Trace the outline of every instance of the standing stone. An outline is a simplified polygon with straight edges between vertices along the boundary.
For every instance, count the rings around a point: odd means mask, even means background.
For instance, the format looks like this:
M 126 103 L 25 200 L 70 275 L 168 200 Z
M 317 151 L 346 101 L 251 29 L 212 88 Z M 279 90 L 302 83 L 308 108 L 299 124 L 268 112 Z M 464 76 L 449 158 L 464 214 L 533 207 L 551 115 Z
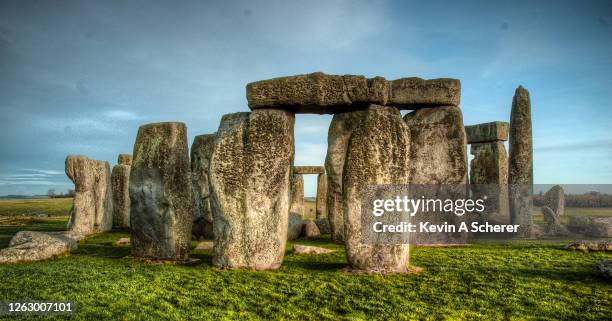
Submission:
M 132 159 L 131 155 L 121 154 L 118 158 L 118 164 L 113 167 L 111 178 L 113 209 L 113 226 L 121 228 L 130 228 L 130 209 L 129 186 L 129 179 Z
M 90 234 L 108 231 L 112 228 L 113 215 L 112 196 L 110 182 L 110 170 L 108 162 L 102 161 L 92 160 L 84 156 L 75 156 L 71 155 L 66 158 L 65 167 L 67 176 L 72 180 L 75 185 L 75 196 L 73 200 L 73 206 L 69 223 L 69 230 L 77 236 L 85 236 Z
M 493 224 L 510 224 L 509 206 L 508 199 L 507 175 L 508 171 L 508 157 L 503 141 L 497 141 L 495 142 L 471 143 L 470 152 L 474 157 L 470 164 L 470 182 L 474 198 L 478 198 L 487 197 L 487 206 L 481 217 L 484 221 Z
M 187 142 L 187 129 L 185 124 L 176 122 L 146 124 L 139 128 L 133 152 L 133 163 L 130 174 L 129 189 L 131 204 L 130 223 L 131 227 L 132 253 L 135 257 L 141 257 L 153 259 L 184 261 L 188 260 L 193 216 L 193 209 L 190 166 Z
M 328 217 L 327 210 L 327 179 L 325 173 L 321 174 L 318 174 L 317 179 L 317 183 L 316 206 L 316 219 L 324 218 Z
M 379 184 L 408 184 L 410 172 L 409 155 L 410 138 L 408 128 L 402 120 L 399 110 L 395 108 L 375 105 L 370 105 L 365 112 L 364 119 L 355 129 L 349 143 L 343 175 L 344 194 L 345 244 L 348 261 L 352 269 L 362 271 L 381 273 L 401 273 L 407 271 L 409 254 L 408 244 L 391 245 L 387 244 L 365 244 L 362 239 L 362 224 L 370 224 L 374 216 L 370 215 L 363 217 L 361 206 L 362 189 L 368 185 Z
M 529 92 L 520 85 L 516 90 L 512 104 L 510 127 L 509 150 L 509 173 L 508 177 L 511 223 L 519 225 L 518 237 L 530 237 L 533 224 L 532 211 L 533 170 L 531 108 Z
M 566 228 L 559 222 L 557 214 L 549 207 L 545 206 L 541 208 L 545 223 L 544 228 L 544 233 L 548 236 L 564 236 L 569 234 Z
M 304 211 L 304 184 L 303 175 L 294 173 L 292 176 L 291 197 L 291 201 L 290 212 L 298 214 L 302 216 Z
M 210 206 L 210 191 L 209 172 L 210 162 L 215 141 L 216 133 L 213 134 L 199 135 L 195 137 L 191 149 L 191 164 L 192 182 L 194 202 L 195 209 L 193 226 L 192 231 L 192 235 L 197 238 L 212 238 L 212 227 L 213 221 L 212 212 Z
M 211 206 L 214 219 L 214 236 L 213 265 L 223 268 L 250 268 L 260 270 L 280 268 L 282 262 L 286 245 L 290 196 L 290 179 L 294 146 L 294 114 L 285 110 L 265 109 L 258 109 L 250 113 L 238 113 L 225 115 L 222 119 L 212 157 L 210 169 L 210 179 L 212 191 Z
M 344 243 L 344 220 L 342 179 L 345 161 L 350 137 L 355 129 L 359 126 L 365 115 L 365 111 L 353 111 L 334 115 L 329 127 L 328 136 L 328 146 L 325 164 L 325 168 L 327 175 L 327 209 L 329 221 L 331 229 L 332 241 L 339 244 Z
M 565 202 L 564 192 L 563 188 L 559 185 L 554 185 L 550 190 L 545 193 L 544 197 L 545 205 L 549 207 L 557 216 L 561 216 L 564 214 Z
M 466 137 L 461 110 L 457 107 L 451 106 L 432 108 L 423 108 L 410 113 L 404 116 L 404 120 L 410 131 L 410 184 L 416 184 L 426 198 L 465 198 L 465 185 L 467 181 L 467 149 Z M 425 233 L 417 232 L 410 235 L 411 244 L 450 244 L 465 243 L 467 238 L 466 233 Z M 422 212 L 411 218 L 412 225 L 427 221 L 431 224 L 442 224 L 446 222 L 457 226 L 464 221 L 463 217 L 430 212 Z

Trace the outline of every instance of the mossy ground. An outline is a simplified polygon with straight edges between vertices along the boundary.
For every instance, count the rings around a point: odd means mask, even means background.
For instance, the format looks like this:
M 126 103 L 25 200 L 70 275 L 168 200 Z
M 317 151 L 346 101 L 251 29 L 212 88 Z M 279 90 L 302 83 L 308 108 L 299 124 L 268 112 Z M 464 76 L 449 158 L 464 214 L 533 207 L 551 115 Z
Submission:
M 519 242 L 511 244 L 482 244 L 463 247 L 417 247 L 411 249 L 411 264 L 424 269 L 419 274 L 382 276 L 349 274 L 341 271 L 346 265 L 343 247 L 330 243 L 327 236 L 311 240 L 300 240 L 295 243 L 334 248 L 334 253 L 315 256 L 292 255 L 289 243 L 282 269 L 275 271 L 223 271 L 212 268 L 210 251 L 194 251 L 192 256 L 201 260 L 196 265 L 186 266 L 147 264 L 126 258 L 130 253 L 129 247 L 114 245 L 117 238 L 129 236 L 127 231 L 115 231 L 87 238 L 79 244 L 79 249 L 70 255 L 40 262 L 0 266 L 0 300 L 31 299 L 77 301 L 78 313 L 71 320 L 365 320 L 608 320 L 612 314 L 612 285 L 593 276 L 592 265 L 612 255 L 599 252 L 582 253 L 563 250 L 564 242 Z M 0 226 L 1 247 L 6 246 L 11 235 L 23 229 L 61 229 L 65 227 L 65 217 L 32 220 L 25 226 L 14 225 L 18 220 Z M 63 317 L 43 317 L 49 320 Z M 44 319 L 33 315 L 32 320 Z

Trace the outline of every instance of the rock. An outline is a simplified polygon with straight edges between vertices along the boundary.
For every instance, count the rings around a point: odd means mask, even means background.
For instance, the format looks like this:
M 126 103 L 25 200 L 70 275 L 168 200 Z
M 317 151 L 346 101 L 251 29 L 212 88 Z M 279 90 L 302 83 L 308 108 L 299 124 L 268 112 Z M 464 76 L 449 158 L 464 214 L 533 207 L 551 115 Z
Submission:
M 120 164 L 114 166 L 111 175 L 111 185 L 113 205 L 113 226 L 121 228 L 130 228 L 130 208 L 129 185 L 129 179 L 131 166 Z
M 303 221 L 302 230 L 302 235 L 306 238 L 310 238 L 319 236 L 321 234 L 319 229 L 315 222 L 311 220 L 305 220 Z
M 544 233 L 549 236 L 566 236 L 570 234 L 565 227 L 560 223 L 556 214 L 548 207 L 546 206 L 541 208 L 541 211 L 544 217 L 545 225 Z
M 105 232 L 112 228 L 113 213 L 112 200 L 112 195 L 110 183 L 110 170 L 108 162 L 92 160 L 84 156 L 77 156 L 71 155 L 66 158 L 65 164 L 67 176 L 72 180 L 75 185 L 75 193 L 68 229 L 76 234 L 89 235 L 94 233 Z
M 43 260 L 56 256 L 64 254 L 77 248 L 77 244 L 76 240 L 64 234 L 56 232 L 45 232 L 21 231 L 14 235 L 9 244 L 9 247 L 0 250 L 0 264 L 24 262 L 29 262 Z
M 365 113 L 364 118 L 354 130 L 349 142 L 343 175 L 344 228 L 346 253 L 349 265 L 354 270 L 378 273 L 402 273 L 407 272 L 408 258 L 408 244 L 400 244 L 396 245 L 364 243 L 362 239 L 362 224 L 372 224 L 369 220 L 373 220 L 375 216 L 369 215 L 362 218 L 361 199 L 362 189 L 368 185 L 379 184 L 408 184 L 410 180 L 410 159 L 409 151 L 410 141 L 409 128 L 402 119 L 399 110 L 395 108 L 375 105 L 370 105 Z
M 601 261 L 594 265 L 594 271 L 595 275 L 607 280 L 612 280 L 612 259 L 609 259 Z
M 118 164 L 120 165 L 124 165 L 131 166 L 132 164 L 132 155 L 130 154 L 119 154 L 118 159 Z
M 562 216 L 564 213 L 565 204 L 564 191 L 562 187 L 558 185 L 554 185 L 550 190 L 545 193 L 544 197 L 544 201 L 547 206 L 558 216 Z
M 592 251 L 612 251 L 612 243 L 609 241 L 575 241 L 577 242 L 572 242 L 567 245 L 564 249 L 571 250 L 576 250 L 585 252 Z
M 506 141 L 508 138 L 508 131 L 509 123 L 498 121 L 486 123 L 468 126 L 465 126 L 465 130 L 467 138 L 467 143 L 470 144 L 476 143 L 495 142 Z
M 128 237 L 124 237 L 119 239 L 115 242 L 115 245 L 122 246 L 129 246 L 131 243 L 131 239 Z
M 317 179 L 317 183 L 316 206 L 316 218 L 319 219 L 324 217 L 328 217 L 327 210 L 327 179 L 325 173 L 321 174 L 318 174 Z
M 612 237 L 612 217 L 599 217 L 577 216 L 570 216 L 570 219 L 567 228 L 570 231 L 574 233 L 582 234 L 589 237 Z
M 290 196 L 290 179 L 294 146 L 294 114 L 285 110 L 258 109 L 250 113 L 236 113 L 223 116 L 218 132 L 210 167 L 210 178 L 212 193 L 211 204 L 214 220 L 214 236 L 213 263 L 216 267 L 227 268 L 248 268 L 260 270 L 279 268 L 282 262 L 286 245 Z
M 444 199 L 440 193 L 445 194 L 447 198 L 452 199 L 465 198 L 465 185 L 460 184 L 467 184 L 467 146 L 462 114 L 458 107 L 448 106 L 437 108 L 423 108 L 410 113 L 404 116 L 404 120 L 409 129 L 410 137 L 410 160 L 409 164 L 410 174 L 410 184 L 422 186 L 421 194 L 427 198 L 435 198 Z M 417 233 L 411 233 L 411 244 L 461 244 L 467 241 L 467 233 Z M 429 222 L 431 224 L 442 224 L 447 223 L 459 226 L 466 218 L 454 215 L 440 215 L 434 212 L 422 212 L 411 218 L 411 223 Z
M 213 134 L 199 135 L 195 137 L 191 149 L 191 166 L 193 193 L 195 208 L 193 234 L 196 238 L 202 237 L 207 238 L 213 238 L 212 231 L 213 218 L 210 203 L 210 195 L 209 168 L 216 137 L 216 133 Z
M 260 108 L 274 108 L 289 109 L 297 113 L 336 113 L 352 111 L 358 109 L 364 109 L 371 103 L 383 105 L 391 105 L 403 108 L 415 109 L 415 107 L 451 105 L 458 106 L 460 98 L 460 82 L 455 79 L 441 79 L 425 80 L 418 78 L 405 78 L 389 81 L 381 77 L 375 77 L 369 80 L 363 76 L 349 75 L 328 75 L 318 72 L 311 74 L 283 77 L 249 83 L 246 88 L 249 107 L 253 110 Z
M 303 176 L 300 174 L 295 174 L 295 172 L 292 176 L 291 187 L 291 198 L 290 213 L 295 213 L 302 217 L 304 210 L 304 185 Z
M 365 111 L 356 111 L 337 114 L 334 115 L 329 127 L 328 136 L 328 148 L 325 163 L 325 167 L 327 175 L 327 209 L 333 242 L 339 244 L 344 243 L 344 220 L 342 179 L 344 166 L 349 140 L 354 130 L 359 126 L 365 115 Z
M 195 248 L 195 250 L 212 250 L 214 245 L 212 241 L 202 241 L 204 242 L 199 242 Z
M 519 225 L 518 237 L 530 237 L 533 223 L 532 213 L 533 175 L 533 162 L 532 139 L 531 116 L 531 108 L 529 92 L 520 85 L 516 90 L 513 100 L 511 113 L 509 147 L 509 171 L 508 182 L 510 191 L 509 195 L 511 223 Z
M 49 216 L 49 214 L 47 213 L 42 212 L 44 213 L 37 213 L 35 216 L 39 218 L 48 218 Z
M 299 214 L 294 212 L 290 212 L 289 214 L 288 221 L 287 240 L 294 240 L 298 239 L 301 234 L 302 231 L 303 219 L 302 215 Z
M 296 254 L 302 254 L 312 255 L 325 254 L 335 252 L 332 250 L 320 247 L 311 246 L 307 246 L 295 244 L 293 247 L 293 253 Z
M 474 157 L 470 164 L 470 185 L 474 198 L 480 198 L 487 197 L 487 205 L 486 209 L 481 216 L 483 220 L 492 224 L 510 224 L 507 181 L 508 165 L 508 160 L 506 150 L 504 144 L 500 140 L 495 142 L 481 143 L 471 143 L 470 152 Z
M 296 174 L 324 174 L 326 169 L 322 166 L 294 166 L 293 169 L 293 173 Z
M 323 218 L 315 220 L 315 224 L 316 224 L 321 234 L 330 234 L 331 232 L 330 224 L 328 219 L 326 218 Z
M 130 222 L 131 228 L 132 256 L 153 259 L 187 261 L 189 257 L 192 224 L 194 211 L 193 207 L 190 166 L 187 142 L 187 129 L 184 123 L 171 122 L 142 125 L 139 129 L 134 147 L 134 154 L 129 183 L 129 189 L 131 204 Z

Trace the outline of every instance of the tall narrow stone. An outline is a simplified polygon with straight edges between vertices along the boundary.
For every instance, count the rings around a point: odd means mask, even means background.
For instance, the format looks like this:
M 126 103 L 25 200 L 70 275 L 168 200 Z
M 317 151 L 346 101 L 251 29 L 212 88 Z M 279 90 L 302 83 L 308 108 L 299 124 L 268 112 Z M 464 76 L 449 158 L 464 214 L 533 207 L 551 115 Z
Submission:
M 559 185 L 556 185 L 546 192 L 544 196 L 545 204 L 554 212 L 557 217 L 563 216 L 564 212 L 565 204 L 565 197 L 563 188 Z
M 326 174 L 317 174 L 317 183 L 316 206 L 316 219 L 324 218 L 328 217 L 327 210 L 327 181 Z
M 396 108 L 370 105 L 366 111 L 364 119 L 355 129 L 349 143 L 343 175 L 344 196 L 345 244 L 348 261 L 352 269 L 370 272 L 383 273 L 401 273 L 407 271 L 409 254 L 408 244 L 389 245 L 385 244 L 368 244 L 363 242 L 362 235 L 362 224 L 372 218 L 362 213 L 361 204 L 362 191 L 367 185 L 378 184 L 408 184 L 410 172 L 409 155 L 410 138 L 407 125 L 402 121 L 400 113 Z
M 291 201 L 288 223 L 287 240 L 294 240 L 298 238 L 302 230 L 302 225 L 304 209 L 304 182 L 302 174 L 297 174 L 294 172 L 292 176 L 291 185 L 291 192 L 290 203 Z
M 332 241 L 339 244 L 344 242 L 344 220 L 342 179 L 347 150 L 350 138 L 354 130 L 359 126 L 365 115 L 365 111 L 350 112 L 335 114 L 330 124 L 328 135 L 328 146 L 325 164 L 325 168 L 327 175 L 327 209 L 329 221 L 331 229 Z
M 67 176 L 72 180 L 75 185 L 75 196 L 73 200 L 73 206 L 69 223 L 69 230 L 78 236 L 85 236 L 90 234 L 108 231 L 112 228 L 113 213 L 111 188 L 110 183 L 110 170 L 108 162 L 92 160 L 84 156 L 75 156 L 71 155 L 66 158 L 65 165 Z
M 470 152 L 474 157 L 470 164 L 470 182 L 474 198 L 478 198 L 487 197 L 487 208 L 483 215 L 482 219 L 492 224 L 510 224 L 508 197 L 507 177 L 508 169 L 508 158 L 505 147 L 502 141 L 495 141 L 497 142 L 471 143 Z
M 131 204 L 130 222 L 131 228 L 132 254 L 137 257 L 167 260 L 186 261 L 189 257 L 189 249 L 193 216 L 193 210 L 190 166 L 187 142 L 187 129 L 185 124 L 176 122 L 145 124 L 139 128 L 133 152 L 133 163 L 130 174 L 129 189 Z
M 210 193 L 209 170 L 212 154 L 216 137 L 216 133 L 213 134 L 199 135 L 194 138 L 191 149 L 191 164 L 192 182 L 195 211 L 192 233 L 196 238 L 213 238 L 212 229 L 213 219 L 210 204 Z
M 210 179 L 212 191 L 211 203 L 214 220 L 213 229 L 214 235 L 213 264 L 218 267 L 229 268 L 275 269 L 281 266 L 286 245 L 290 196 L 290 177 L 293 158 L 293 146 L 294 114 L 285 110 L 258 109 L 250 113 L 239 113 L 226 115 L 222 118 L 210 165 Z
M 426 108 L 419 109 L 404 116 L 404 120 L 408 126 L 410 133 L 410 183 L 418 185 L 426 197 L 441 198 L 438 192 L 443 192 L 448 198 L 459 197 L 465 198 L 465 191 L 467 180 L 467 148 L 466 137 L 461 110 L 457 107 L 451 106 L 446 107 Z M 435 244 L 464 243 L 467 238 L 467 233 L 424 233 L 419 232 L 411 234 L 411 244 Z M 458 226 L 465 218 L 453 215 L 441 215 L 437 213 L 422 212 L 411 218 L 413 224 L 428 222 L 432 224 L 444 224 L 445 222 Z
M 129 186 L 129 179 L 132 159 L 131 155 L 125 154 L 120 154 L 118 158 L 118 164 L 113 167 L 111 175 L 111 179 L 113 207 L 113 226 L 121 228 L 130 228 L 130 209 Z
M 533 170 L 532 137 L 531 112 L 530 96 L 528 91 L 520 85 L 516 90 L 513 98 L 510 125 L 509 150 L 509 168 L 508 181 L 509 185 L 510 213 L 512 224 L 519 224 L 518 237 L 530 237 L 533 225 L 532 212 Z

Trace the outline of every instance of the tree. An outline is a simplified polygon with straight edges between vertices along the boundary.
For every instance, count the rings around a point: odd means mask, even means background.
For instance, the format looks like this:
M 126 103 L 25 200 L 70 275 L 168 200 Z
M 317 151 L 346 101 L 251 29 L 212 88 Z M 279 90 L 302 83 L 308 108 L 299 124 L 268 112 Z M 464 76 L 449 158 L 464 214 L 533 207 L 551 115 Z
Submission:
M 47 195 L 51 198 L 55 197 L 56 193 L 56 190 L 53 188 L 52 188 L 47 191 Z

